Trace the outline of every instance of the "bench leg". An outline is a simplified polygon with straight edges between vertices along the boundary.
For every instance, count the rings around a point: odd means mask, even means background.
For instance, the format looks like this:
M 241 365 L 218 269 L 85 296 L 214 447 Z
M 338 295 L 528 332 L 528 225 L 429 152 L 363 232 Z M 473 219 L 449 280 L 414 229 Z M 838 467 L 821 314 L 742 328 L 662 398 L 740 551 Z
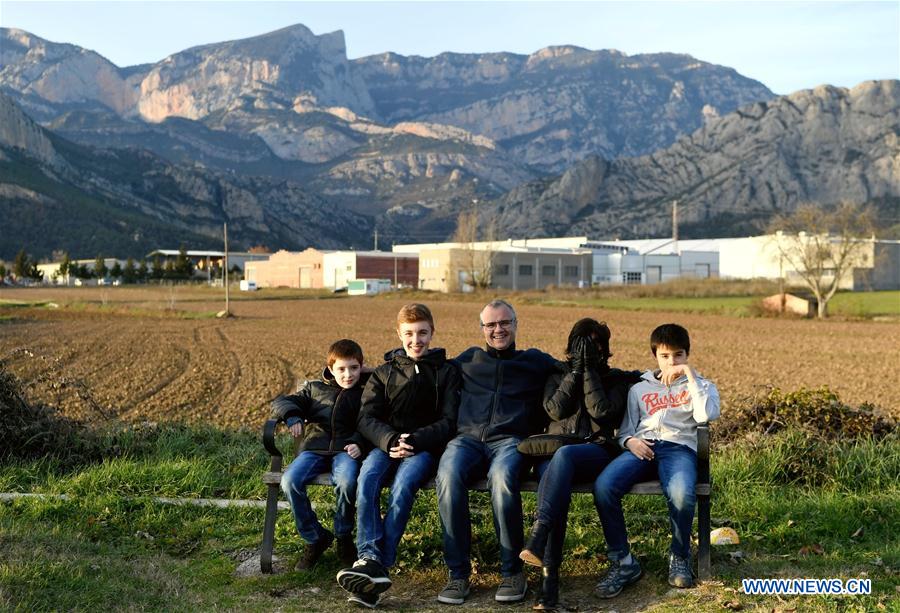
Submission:
M 710 508 L 710 500 L 709 496 L 698 496 L 698 572 L 700 580 L 706 580 L 710 578 L 711 572 L 710 533 L 711 529 Z
M 264 527 L 260 561 L 262 573 L 268 574 L 272 574 L 272 563 L 274 544 L 275 530 L 280 492 L 280 487 L 276 484 L 269 484 L 268 488 Z

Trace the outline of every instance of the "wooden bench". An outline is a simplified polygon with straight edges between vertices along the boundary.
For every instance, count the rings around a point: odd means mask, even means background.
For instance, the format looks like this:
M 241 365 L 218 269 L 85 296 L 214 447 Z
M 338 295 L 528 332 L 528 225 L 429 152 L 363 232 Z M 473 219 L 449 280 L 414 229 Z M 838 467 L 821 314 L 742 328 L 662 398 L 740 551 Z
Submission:
M 271 573 L 278 502 L 281 494 L 280 484 L 282 475 L 283 457 L 275 442 L 275 434 L 279 421 L 269 420 L 264 424 L 262 441 L 265 448 L 271 457 L 271 469 L 263 474 L 262 481 L 268 487 L 266 509 L 261 552 L 261 569 L 263 573 Z M 698 428 L 698 479 L 696 488 L 698 529 L 698 576 L 702 580 L 710 577 L 710 502 L 711 484 L 709 466 L 709 430 L 707 424 L 700 424 Z M 650 481 L 636 484 L 628 493 L 638 495 L 663 495 L 659 481 Z M 521 492 L 537 492 L 538 482 L 534 480 L 521 481 Z M 579 483 L 574 485 L 573 492 L 592 493 L 593 483 Z M 318 475 L 313 484 L 331 486 L 330 473 L 325 473 Z M 484 479 L 473 483 L 469 488 L 473 491 L 487 491 L 487 483 Z M 423 489 L 434 489 L 434 481 L 430 480 Z

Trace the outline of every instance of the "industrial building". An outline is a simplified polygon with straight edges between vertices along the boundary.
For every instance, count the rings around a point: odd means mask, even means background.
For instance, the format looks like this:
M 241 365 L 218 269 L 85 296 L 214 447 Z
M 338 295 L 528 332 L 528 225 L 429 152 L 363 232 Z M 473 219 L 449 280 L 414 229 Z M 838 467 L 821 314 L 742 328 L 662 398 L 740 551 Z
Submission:
M 361 279 L 386 279 L 396 287 L 404 286 L 415 287 L 418 280 L 419 260 L 417 254 L 375 251 L 323 251 L 309 248 L 302 252 L 279 251 L 264 261 L 250 262 L 246 265 L 244 279 L 255 282 L 258 288 L 271 287 L 315 288 L 346 289 L 350 281 Z

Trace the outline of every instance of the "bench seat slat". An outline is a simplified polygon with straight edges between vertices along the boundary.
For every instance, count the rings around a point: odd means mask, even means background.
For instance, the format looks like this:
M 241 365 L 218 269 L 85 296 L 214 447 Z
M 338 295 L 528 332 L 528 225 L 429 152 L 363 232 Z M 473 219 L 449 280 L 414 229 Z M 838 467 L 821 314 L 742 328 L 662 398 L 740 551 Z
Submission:
M 652 495 L 658 495 L 663 493 L 659 481 L 649 481 L 647 482 L 639 483 L 632 487 L 629 494 Z M 263 483 L 270 485 L 280 484 L 282 472 L 264 472 Z M 537 492 L 538 482 L 530 479 L 521 482 L 521 491 L 530 492 Z M 320 473 L 311 484 L 330 486 L 331 482 L 329 473 Z M 592 483 L 578 483 L 573 486 L 573 492 L 588 493 L 592 492 Z M 477 491 L 487 491 L 487 480 L 479 480 L 470 485 L 469 489 Z M 701 495 L 709 495 L 710 485 L 701 483 L 696 486 L 696 494 Z M 433 489 L 435 480 L 431 479 L 424 485 L 422 489 Z

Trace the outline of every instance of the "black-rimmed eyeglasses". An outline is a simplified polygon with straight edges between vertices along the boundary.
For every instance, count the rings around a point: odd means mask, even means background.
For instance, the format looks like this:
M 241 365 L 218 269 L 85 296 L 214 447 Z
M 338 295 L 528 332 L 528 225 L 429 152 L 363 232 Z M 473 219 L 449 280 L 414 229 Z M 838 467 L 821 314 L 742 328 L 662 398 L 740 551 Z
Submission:
M 493 322 L 481 323 L 481 327 L 489 330 L 493 330 L 499 328 L 504 329 L 508 329 L 515 323 L 516 319 L 509 319 Z

